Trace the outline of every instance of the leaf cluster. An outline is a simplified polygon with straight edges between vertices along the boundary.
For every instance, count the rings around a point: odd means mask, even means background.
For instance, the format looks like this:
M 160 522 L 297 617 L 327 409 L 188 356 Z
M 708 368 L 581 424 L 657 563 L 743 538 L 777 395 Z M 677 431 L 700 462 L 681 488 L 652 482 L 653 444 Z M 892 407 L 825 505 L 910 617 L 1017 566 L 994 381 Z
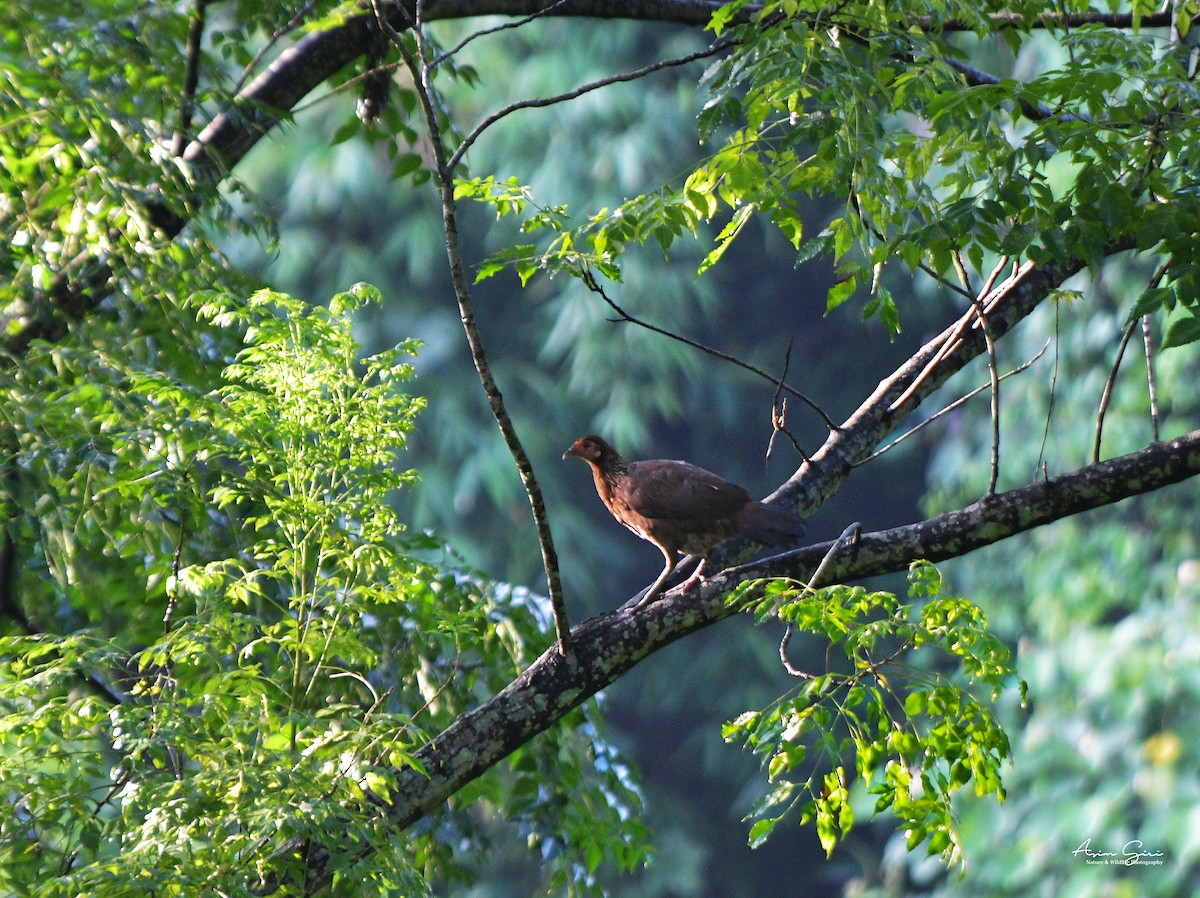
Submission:
M 750 845 L 760 846 L 788 814 L 797 814 L 801 824 L 815 823 L 816 833 L 827 854 L 849 833 L 855 821 L 854 776 L 875 800 L 871 814 L 890 812 L 903 826 L 909 851 L 923 844 L 929 854 L 940 854 L 947 863 L 963 861 L 952 800 L 955 792 L 971 782 L 977 795 L 1005 796 L 999 772 L 1010 753 L 1008 737 L 993 715 L 991 704 L 1015 680 L 1011 657 L 1005 645 L 989 631 L 982 610 L 964 599 L 948 594 L 938 570 L 922 561 L 910 569 L 908 604 L 889 593 L 841 586 L 814 591 L 784 580 L 747 586 L 760 594 L 754 601 L 760 621 L 768 619 L 774 610 L 797 631 L 819 634 L 829 641 L 829 651 L 845 655 L 843 668 L 820 673 L 795 672 L 803 683 L 762 709 L 744 713 L 722 729 L 726 742 L 742 742 L 761 758 L 771 788 L 751 806 Z M 938 655 L 954 664 L 957 676 L 938 673 Z M 975 689 L 987 690 L 986 697 L 976 698 Z
M 16 890 L 36 881 L 45 895 L 174 890 L 250 895 L 256 885 L 304 880 L 309 862 L 300 846 L 341 839 L 326 885 L 335 895 L 350 882 L 361 894 L 421 893 L 438 883 L 471 876 L 477 860 L 462 845 L 482 846 L 501 835 L 472 819 L 469 798 L 446 813 L 446 828 L 425 829 L 400 842 L 378 806 L 388 801 L 399 771 L 422 768 L 414 753 L 464 710 L 509 682 L 545 640 L 546 613 L 535 597 L 487 582 L 445 555 L 435 539 L 407 532 L 388 502 L 416 477 L 397 463 L 422 401 L 400 391 L 411 372 L 412 342 L 365 358 L 352 332 L 354 313 L 378 293 L 360 284 L 322 309 L 267 290 L 240 301 L 226 293 L 195 297 L 199 319 L 243 342 L 214 384 L 188 383 L 164 370 L 136 367 L 119 382 L 46 396 L 15 460 L 23 483 L 57 483 L 66 521 L 54 528 L 27 505 L 30 493 L 11 486 L 5 496 L 60 565 L 64 598 L 97 614 L 56 636 L 37 632 L 0 638 L 0 794 L 11 811 L 0 825 L 1 889 Z M 603 858 L 627 867 L 643 855 L 644 836 L 630 813 L 639 801 L 627 771 L 602 737 L 593 705 L 577 712 L 579 726 L 515 755 L 514 766 L 474 785 L 472 798 L 506 808 L 513 825 L 556 835 L 549 868 L 565 881 L 586 882 Z M 72 424 L 95 433 L 83 475 L 44 446 Z M 542 789 L 554 799 L 523 801 L 552 764 L 571 790 Z M 129 588 L 100 595 L 118 577 L 149 584 L 144 597 Z M 90 558 L 111 555 L 111 580 L 86 569 Z M 57 420 L 50 411 L 69 402 L 76 413 Z M 146 430 L 125 438 L 140 413 Z
M 1060 29 L 1033 27 L 1044 10 L 1040 4 L 844 4 L 770 3 L 744 24 L 731 24 L 744 3 L 722 6 L 710 27 L 733 48 L 702 77 L 707 99 L 698 119 L 700 138 L 714 149 L 673 183 L 601 211 L 567 231 L 556 218 L 547 244 L 495 256 L 486 270 L 517 263 L 523 282 L 536 270 L 594 270 L 618 281 L 624 248 L 649 242 L 667 252 L 682 238 L 702 237 L 701 224 L 718 225 L 713 246 L 698 267 L 700 274 L 716 264 L 755 218 L 770 222 L 794 248 L 796 265 L 818 256 L 833 258 L 838 274 L 826 297 L 827 309 L 864 294 L 863 317 L 877 316 L 895 333 L 901 316 L 888 281 L 923 277 L 958 292 L 1006 260 L 1027 259 L 1040 263 L 1081 259 L 1093 268 L 1116 250 L 1135 248 L 1153 253 L 1163 261 L 1163 274 L 1129 304 L 1129 316 L 1184 309 L 1166 334 L 1165 346 L 1182 345 L 1197 337 L 1195 154 L 1196 94 L 1186 46 L 1165 46 L 1147 31 L 1125 32 L 1099 24 Z M 994 76 L 965 64 L 968 57 L 992 59 L 1013 68 L 1013 55 L 1034 70 L 1028 77 Z M 820 227 L 804 220 L 812 198 L 834 199 L 840 209 Z M 1088 4 L 1063 4 L 1061 14 L 1087 11 Z M 548 222 L 535 216 L 527 229 L 540 231 Z

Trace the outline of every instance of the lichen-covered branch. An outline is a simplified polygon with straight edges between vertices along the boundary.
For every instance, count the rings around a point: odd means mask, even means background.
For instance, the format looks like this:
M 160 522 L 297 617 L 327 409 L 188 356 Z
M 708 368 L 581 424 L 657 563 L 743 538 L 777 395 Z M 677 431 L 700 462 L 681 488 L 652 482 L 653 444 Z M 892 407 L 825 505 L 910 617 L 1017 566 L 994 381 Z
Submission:
M 575 662 L 567 664 L 555 648 L 548 651 L 499 694 L 449 727 L 418 754 L 429 775 L 402 770 L 388 812 L 398 826 L 410 825 L 477 776 L 658 649 L 737 612 L 724 600 L 736 587 L 750 580 L 775 577 L 808 578 L 832 546 L 831 542 L 796 550 L 714 574 L 699 590 L 685 596 L 680 590 L 668 592 L 662 600 L 640 611 L 610 612 L 586 620 L 573 630 Z M 854 546 L 832 556 L 824 579 L 828 582 L 845 582 L 906 569 L 916 559 L 936 561 L 958 556 L 1045 524 L 1176 483 L 1200 473 L 1200 430 L 1185 436 L 1024 487 L 988 496 L 973 505 L 913 525 L 861 535 Z

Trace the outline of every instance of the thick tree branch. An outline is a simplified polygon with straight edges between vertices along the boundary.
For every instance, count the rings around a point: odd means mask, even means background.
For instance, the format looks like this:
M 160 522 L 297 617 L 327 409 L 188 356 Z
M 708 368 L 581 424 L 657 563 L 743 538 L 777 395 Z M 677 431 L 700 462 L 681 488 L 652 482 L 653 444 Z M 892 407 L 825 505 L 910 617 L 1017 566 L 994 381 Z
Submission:
M 159 203 L 147 212 L 166 240 L 175 239 L 189 223 L 192 211 L 208 203 L 216 189 L 260 139 L 284 122 L 303 98 L 365 52 L 370 43 L 375 16 L 369 7 L 360 14 L 348 17 L 343 24 L 305 36 L 283 52 L 262 72 L 241 89 L 182 150 L 182 159 L 189 167 L 194 187 L 191 202 Z M 703 28 L 721 3 L 714 0 L 576 0 L 561 4 L 549 0 L 425 0 L 420 4 L 423 22 L 487 16 L 559 16 L 660 21 Z M 109 295 L 114 272 L 109 259 L 97 250 L 86 250 L 58 273 L 44 294 L 39 294 L 23 316 L 23 327 L 5 335 L 0 347 L 8 355 L 21 356 L 34 341 L 61 339 L 69 322 L 85 317 Z M 388 24 L 400 33 L 408 30 L 416 14 L 416 0 L 387 0 L 380 4 Z
M 239 94 L 230 110 L 215 117 L 184 153 L 200 179 L 218 179 L 226 175 L 269 129 L 275 127 L 297 102 L 361 54 L 368 41 L 374 15 L 369 9 L 337 27 L 309 35 L 284 52 Z M 491 15 L 528 16 L 543 12 L 557 16 L 641 19 L 704 26 L 720 4 L 706 0 L 577 0 L 563 5 L 523 0 L 428 0 L 420 5 L 423 22 Z M 408 30 L 416 17 L 415 1 L 380 3 L 381 11 L 389 25 L 400 33 Z
M 417 754 L 429 775 L 402 770 L 388 811 L 395 824 L 406 827 L 434 809 L 463 786 L 657 650 L 737 612 L 724 600 L 736 586 L 756 579 L 782 577 L 806 580 L 829 551 L 831 542 L 792 551 L 714 574 L 699 590 L 685 596 L 677 589 L 666 593 L 663 599 L 637 612 L 609 612 L 584 621 L 573 631 L 574 661 L 568 664 L 554 646 L 511 684 L 479 708 L 464 715 Z M 970 506 L 913 525 L 862 535 L 853 548 L 833 555 L 824 581 L 839 584 L 881 574 L 903 571 L 916 559 L 938 561 L 958 556 L 1045 524 L 1176 483 L 1200 473 L 1200 430 L 1183 437 L 1007 492 L 990 495 Z
M 188 33 L 185 77 L 182 89 L 181 104 L 179 115 L 179 125 L 172 142 L 172 151 L 176 156 L 182 153 L 190 131 L 195 102 L 195 95 L 199 80 L 201 49 L 206 19 L 206 11 L 209 0 L 195 0 L 195 7 Z

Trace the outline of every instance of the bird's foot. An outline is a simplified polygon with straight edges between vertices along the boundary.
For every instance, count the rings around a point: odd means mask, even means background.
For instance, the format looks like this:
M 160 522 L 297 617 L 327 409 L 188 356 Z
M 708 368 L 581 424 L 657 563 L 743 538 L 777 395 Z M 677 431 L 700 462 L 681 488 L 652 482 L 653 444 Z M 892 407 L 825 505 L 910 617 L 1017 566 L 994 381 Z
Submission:
M 682 585 L 682 593 L 686 595 L 690 594 L 697 586 L 705 582 L 707 578 L 703 576 L 706 559 L 702 559 L 690 576 Z

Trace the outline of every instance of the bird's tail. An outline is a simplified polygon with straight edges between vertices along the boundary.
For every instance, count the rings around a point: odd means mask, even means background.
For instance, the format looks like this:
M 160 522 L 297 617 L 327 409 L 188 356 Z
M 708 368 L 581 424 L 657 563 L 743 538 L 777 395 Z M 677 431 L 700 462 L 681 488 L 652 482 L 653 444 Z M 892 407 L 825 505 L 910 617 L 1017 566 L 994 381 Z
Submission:
M 788 511 L 755 502 L 747 505 L 739 517 L 739 530 L 741 534 L 756 542 L 771 546 L 781 546 L 793 543 L 805 533 L 805 527 L 800 518 Z

